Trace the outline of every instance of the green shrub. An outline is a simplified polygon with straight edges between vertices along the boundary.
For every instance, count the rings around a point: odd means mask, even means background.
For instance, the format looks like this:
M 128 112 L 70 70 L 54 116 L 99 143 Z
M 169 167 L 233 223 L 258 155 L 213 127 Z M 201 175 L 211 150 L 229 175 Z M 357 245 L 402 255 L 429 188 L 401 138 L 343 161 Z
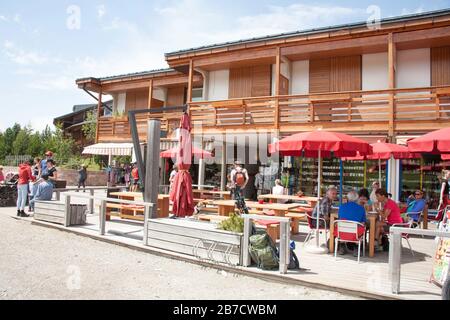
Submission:
M 243 233 L 244 229 L 244 219 L 237 214 L 233 212 L 234 213 L 231 213 L 229 218 L 219 223 L 218 228 L 222 230 L 240 233 Z

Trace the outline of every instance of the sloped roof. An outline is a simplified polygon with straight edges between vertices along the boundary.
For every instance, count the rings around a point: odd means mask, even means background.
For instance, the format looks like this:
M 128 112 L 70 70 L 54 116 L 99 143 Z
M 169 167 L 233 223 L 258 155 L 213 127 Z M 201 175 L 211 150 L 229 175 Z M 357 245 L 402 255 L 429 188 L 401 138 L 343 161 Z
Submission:
M 309 35 L 321 33 L 346 29 L 351 29 L 363 27 L 367 25 L 367 21 L 337 25 L 325 27 L 309 29 L 278 34 L 239 40 L 208 45 L 166 53 L 165 54 L 166 57 L 206 50 L 219 48 L 242 44 L 289 38 L 304 35 Z M 411 14 L 393 17 L 384 18 L 380 20 L 381 24 L 395 23 L 398 22 L 416 20 L 437 17 L 450 14 L 450 9 L 444 9 L 440 10 L 432 11 L 421 13 Z

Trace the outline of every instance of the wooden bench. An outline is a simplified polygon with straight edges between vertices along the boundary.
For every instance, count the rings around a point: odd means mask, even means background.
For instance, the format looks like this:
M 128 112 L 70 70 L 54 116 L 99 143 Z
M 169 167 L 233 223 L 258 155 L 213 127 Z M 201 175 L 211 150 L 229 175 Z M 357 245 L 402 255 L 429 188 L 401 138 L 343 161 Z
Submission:
M 144 208 L 138 208 L 140 207 L 133 208 L 129 208 L 131 207 L 126 205 L 115 203 L 107 203 L 106 210 L 106 221 L 110 221 L 110 217 L 112 216 L 116 216 L 125 219 L 135 220 L 140 221 L 144 221 Z M 132 212 L 132 214 L 126 213 L 123 212 Z M 114 211 L 111 209 L 116 209 L 119 211 Z

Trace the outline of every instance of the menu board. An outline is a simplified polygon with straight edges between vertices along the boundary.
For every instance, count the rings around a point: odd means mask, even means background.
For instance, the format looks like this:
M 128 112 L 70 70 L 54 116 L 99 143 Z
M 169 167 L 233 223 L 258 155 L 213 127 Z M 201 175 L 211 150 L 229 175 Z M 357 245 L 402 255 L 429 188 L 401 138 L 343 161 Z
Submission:
M 449 264 L 450 258 L 450 238 L 440 238 L 434 259 L 433 264 L 432 277 L 432 281 L 441 286 L 442 286 L 446 279 L 448 275 Z

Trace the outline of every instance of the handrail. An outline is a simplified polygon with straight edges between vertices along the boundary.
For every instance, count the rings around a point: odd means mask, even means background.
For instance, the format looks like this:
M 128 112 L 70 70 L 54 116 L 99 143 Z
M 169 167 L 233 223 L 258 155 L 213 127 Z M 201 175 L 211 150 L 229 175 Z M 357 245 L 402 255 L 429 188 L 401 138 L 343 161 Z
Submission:
M 244 219 L 244 233 L 242 247 L 243 266 L 246 267 L 250 266 L 251 260 L 249 253 L 249 240 L 252 230 L 252 225 L 249 221 L 257 219 L 272 221 L 276 222 L 280 222 L 280 239 L 279 270 L 281 274 L 286 274 L 289 263 L 290 257 L 290 225 L 291 219 L 287 217 L 270 216 L 251 214 L 243 214 L 242 216 Z
M 402 234 L 409 234 L 430 236 L 439 237 L 450 237 L 450 232 L 446 231 L 421 229 L 417 229 L 398 227 L 390 227 L 390 234 L 391 238 L 389 250 L 389 274 L 391 282 L 391 291 L 395 294 L 399 294 L 400 290 L 401 264 L 401 246 Z

